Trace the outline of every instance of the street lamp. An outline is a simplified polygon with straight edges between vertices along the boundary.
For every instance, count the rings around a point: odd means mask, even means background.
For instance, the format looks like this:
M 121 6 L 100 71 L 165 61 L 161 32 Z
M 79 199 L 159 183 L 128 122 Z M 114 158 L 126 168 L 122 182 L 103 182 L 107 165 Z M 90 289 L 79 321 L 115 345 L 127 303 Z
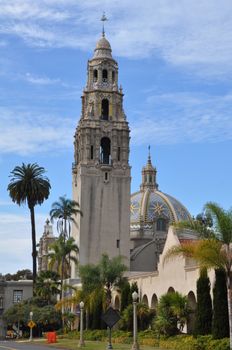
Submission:
M 32 341 L 33 339 L 33 332 L 32 334 L 33 330 L 33 327 L 30 327 L 30 336 L 29 341 Z M 33 317 L 33 313 L 31 310 L 30 312 L 30 320 L 31 322 Z
M 83 337 L 83 315 L 84 303 L 82 300 L 79 305 L 80 307 L 80 336 L 79 347 L 85 346 L 85 343 Z
M 137 306 L 138 294 L 135 290 L 132 294 L 133 306 L 133 344 L 131 350 L 139 350 L 139 345 L 137 339 Z

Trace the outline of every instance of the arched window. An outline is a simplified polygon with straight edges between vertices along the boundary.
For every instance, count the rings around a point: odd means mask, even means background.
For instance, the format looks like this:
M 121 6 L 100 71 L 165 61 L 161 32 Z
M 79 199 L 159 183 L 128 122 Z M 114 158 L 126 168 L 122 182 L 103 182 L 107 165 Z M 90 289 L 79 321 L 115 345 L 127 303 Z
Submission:
M 101 110 L 102 112 L 102 119 L 104 120 L 108 120 L 109 118 L 109 103 L 108 99 L 103 99 L 102 102 Z
M 94 73 L 94 82 L 97 82 L 98 78 L 98 71 L 95 69 L 93 73 Z
M 100 160 L 102 164 L 110 164 L 111 160 L 111 142 L 109 138 L 107 137 L 103 137 L 101 140 L 100 156 Z
M 116 82 L 115 81 L 115 71 L 112 71 L 112 83 Z
M 166 221 L 163 219 L 161 218 L 157 220 L 157 222 L 156 227 L 157 231 L 166 231 Z
M 108 78 L 108 71 L 105 69 L 103 69 L 102 74 L 102 78 L 103 82 L 107 82 Z

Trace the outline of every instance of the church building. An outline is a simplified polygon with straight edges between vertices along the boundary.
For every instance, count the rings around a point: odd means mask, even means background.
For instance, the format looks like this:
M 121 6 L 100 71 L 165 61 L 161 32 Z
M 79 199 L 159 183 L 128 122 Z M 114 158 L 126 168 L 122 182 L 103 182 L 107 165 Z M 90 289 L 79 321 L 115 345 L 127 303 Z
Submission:
M 74 162 L 72 168 L 72 177 L 73 199 L 79 203 L 83 216 L 77 215 L 75 224 L 72 228 L 72 235 L 79 248 L 78 259 L 81 265 L 98 263 L 103 253 L 107 253 L 110 258 L 120 255 L 124 258 L 124 262 L 128 267 L 129 282 L 137 282 L 139 288 L 140 300 L 152 308 L 156 307 L 159 297 L 166 292 L 178 291 L 188 297 L 189 304 L 193 310 L 196 306 L 196 281 L 199 276 L 199 269 L 194 260 L 183 258 L 177 258 L 164 264 L 164 254 L 171 246 L 198 239 L 197 235 L 190 231 L 175 229 L 172 224 L 179 221 L 191 220 L 191 216 L 186 208 L 175 198 L 159 189 L 157 182 L 157 171 L 152 162 L 149 148 L 147 163 L 142 169 L 140 189 L 136 193 L 130 194 L 131 176 L 131 168 L 129 162 L 130 129 L 123 107 L 123 91 L 118 82 L 119 70 L 117 62 L 113 57 L 110 43 L 106 38 L 103 30 L 102 36 L 97 43 L 92 58 L 88 61 L 86 86 L 83 90 L 81 116 L 74 135 Z M 78 280 L 78 272 L 75 265 L 71 265 L 71 284 Z M 50 240 L 54 239 L 48 221 L 43 239 Z M 120 295 L 115 294 L 113 302 L 115 307 L 120 308 Z M 46 248 L 45 243 L 41 248 L 39 257 L 43 259 L 42 250 Z M 209 277 L 213 283 L 214 276 L 212 272 Z M 191 319 L 187 329 L 191 332 Z M 40 259 L 40 266 L 44 265 Z

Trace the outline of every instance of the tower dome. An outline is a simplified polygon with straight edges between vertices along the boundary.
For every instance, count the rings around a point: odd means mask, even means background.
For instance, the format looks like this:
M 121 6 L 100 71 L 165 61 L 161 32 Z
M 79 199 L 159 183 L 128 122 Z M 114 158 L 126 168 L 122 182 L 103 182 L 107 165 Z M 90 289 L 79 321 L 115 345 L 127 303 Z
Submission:
M 101 38 L 98 41 L 96 45 L 96 47 L 94 51 L 94 55 L 93 58 L 112 58 L 111 52 L 112 52 L 110 43 L 109 42 L 105 37 L 104 33 Z

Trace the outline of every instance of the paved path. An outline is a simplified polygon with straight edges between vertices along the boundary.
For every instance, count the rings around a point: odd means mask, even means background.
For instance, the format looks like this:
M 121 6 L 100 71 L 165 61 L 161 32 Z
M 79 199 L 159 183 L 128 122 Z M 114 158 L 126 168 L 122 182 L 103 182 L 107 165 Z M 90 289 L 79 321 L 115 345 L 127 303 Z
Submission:
M 30 343 L 28 342 L 23 342 L 5 341 L 0 341 L 0 350 L 51 350 L 51 348 L 52 347 L 42 346 L 41 346 L 35 342 Z M 53 347 L 52 348 L 52 349 L 57 350 L 58 350 L 57 348 Z

